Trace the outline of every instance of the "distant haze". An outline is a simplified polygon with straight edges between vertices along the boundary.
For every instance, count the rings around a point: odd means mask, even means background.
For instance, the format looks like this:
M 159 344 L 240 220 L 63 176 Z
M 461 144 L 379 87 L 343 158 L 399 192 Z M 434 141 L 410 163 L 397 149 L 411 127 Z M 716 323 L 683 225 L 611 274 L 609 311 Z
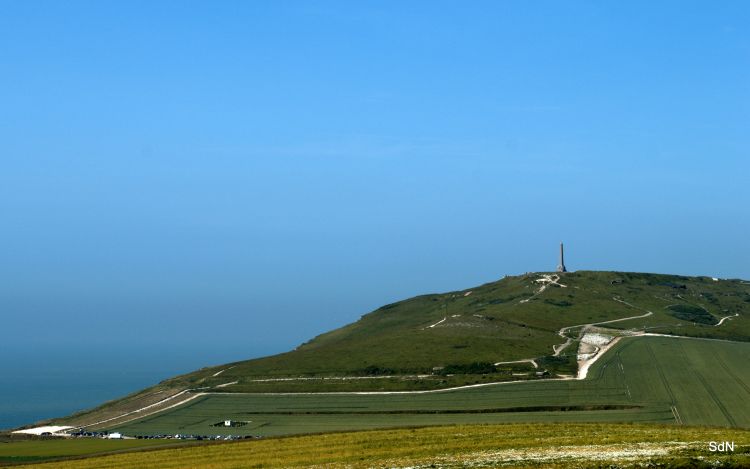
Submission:
M 175 349 L 226 361 L 282 351 L 389 302 L 422 293 L 459 289 L 526 271 L 555 270 L 560 240 L 565 242 L 567 269 L 639 271 L 750 278 L 750 157 L 750 43 L 748 2 L 471 2 L 201 2 L 5 2 L 0 20 L 0 259 L 0 351 L 9 354 L 30 346 L 85 344 L 125 354 L 129 347 L 161 353 Z

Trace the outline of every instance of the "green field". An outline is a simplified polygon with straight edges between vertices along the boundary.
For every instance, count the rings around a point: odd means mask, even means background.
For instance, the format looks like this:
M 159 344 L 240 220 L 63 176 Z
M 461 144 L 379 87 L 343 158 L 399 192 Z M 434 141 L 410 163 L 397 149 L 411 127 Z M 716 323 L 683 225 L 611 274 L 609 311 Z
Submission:
M 112 440 L 88 438 L 64 439 L 25 439 L 21 441 L 15 441 L 11 438 L 0 439 L 0 464 L 7 463 L 20 463 L 77 456 L 82 456 L 98 454 L 166 446 L 183 445 L 187 443 L 171 440 Z
M 449 468 L 468 467 L 627 467 L 738 468 L 750 465 L 750 431 L 737 429 L 701 428 L 669 425 L 571 424 L 528 424 L 451 426 L 327 434 L 257 440 L 228 443 L 212 443 L 175 449 L 145 451 L 36 465 L 31 467 L 63 469 L 94 469 L 132 467 L 142 468 L 179 469 L 190 467 L 209 467 L 215 469 L 267 467 L 278 468 L 303 467 L 349 468 L 356 467 L 437 467 Z M 733 452 L 711 452 L 708 443 L 712 442 L 731 441 L 735 444 Z
M 593 365 L 586 380 L 548 380 L 493 385 L 452 391 L 411 394 L 365 395 L 355 394 L 207 394 L 183 406 L 111 429 L 132 435 L 166 433 L 279 435 L 415 425 L 433 425 L 437 424 L 563 421 L 646 422 L 750 428 L 750 366 L 750 344 L 711 340 L 652 337 L 625 338 Z M 210 426 L 225 419 L 250 422 L 245 426 L 234 429 Z

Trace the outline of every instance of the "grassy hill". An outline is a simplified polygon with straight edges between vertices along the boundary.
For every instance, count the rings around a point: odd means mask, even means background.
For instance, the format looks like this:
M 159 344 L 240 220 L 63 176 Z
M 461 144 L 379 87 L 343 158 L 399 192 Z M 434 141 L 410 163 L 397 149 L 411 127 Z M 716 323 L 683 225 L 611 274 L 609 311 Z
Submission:
M 106 421 L 105 426 L 113 423 L 110 419 L 149 405 L 155 410 L 175 404 L 177 395 L 199 391 L 228 392 L 271 392 L 436 389 L 466 384 L 537 378 L 535 372 L 547 369 L 551 375 L 575 375 L 577 339 L 583 325 L 609 322 L 606 328 L 645 330 L 658 333 L 739 341 L 750 341 L 750 283 L 743 281 L 655 274 L 581 271 L 563 274 L 535 273 L 509 277 L 466 290 L 423 295 L 381 307 L 351 324 L 318 336 L 287 353 L 208 368 L 167 380 L 143 391 L 64 420 L 75 425 Z M 533 368 L 531 363 L 494 364 L 533 358 L 538 368 Z M 569 340 L 569 346 L 554 357 L 553 348 Z
M 174 383 L 208 386 L 237 381 L 225 391 L 301 390 L 295 383 L 257 382 L 252 379 L 300 376 L 352 376 L 430 374 L 438 367 L 538 358 L 554 371 L 574 372 L 575 361 L 551 360 L 553 346 L 564 341 L 558 334 L 561 328 L 581 324 L 594 323 L 653 313 L 648 317 L 611 324 L 607 327 L 646 329 L 651 332 L 744 341 L 750 340 L 750 284 L 737 280 L 713 280 L 707 277 L 691 277 L 651 274 L 582 271 L 562 274 L 556 283 L 544 282 L 544 274 L 536 273 L 510 277 L 467 290 L 424 295 L 387 305 L 363 316 L 356 322 L 321 335 L 287 353 L 225 365 L 178 378 Z M 573 357 L 575 350 L 573 346 L 562 357 Z M 739 314 L 716 327 L 721 318 Z M 357 384 L 364 389 L 368 383 Z

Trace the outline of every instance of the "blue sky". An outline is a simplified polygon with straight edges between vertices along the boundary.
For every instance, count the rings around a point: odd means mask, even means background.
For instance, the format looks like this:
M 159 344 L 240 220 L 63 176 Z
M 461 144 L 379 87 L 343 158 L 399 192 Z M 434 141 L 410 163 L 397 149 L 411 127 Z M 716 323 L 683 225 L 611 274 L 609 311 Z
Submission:
M 224 347 L 237 358 L 283 350 L 391 301 L 422 293 L 464 288 L 512 274 L 555 269 L 558 241 L 565 241 L 570 269 L 641 271 L 750 278 L 750 184 L 750 38 L 746 2 L 18 2 L 0 1 L 0 293 L 0 342 L 148 346 L 155 350 L 191 346 Z

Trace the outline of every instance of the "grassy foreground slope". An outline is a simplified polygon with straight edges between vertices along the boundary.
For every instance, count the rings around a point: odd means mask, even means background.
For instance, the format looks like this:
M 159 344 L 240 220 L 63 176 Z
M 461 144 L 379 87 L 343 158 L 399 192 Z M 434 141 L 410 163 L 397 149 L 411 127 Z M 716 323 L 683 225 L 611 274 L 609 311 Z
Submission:
M 242 394 L 211 393 L 198 397 L 187 404 L 146 418 L 111 428 L 129 435 L 150 434 L 236 434 L 269 436 L 404 426 L 461 423 L 546 422 L 644 422 L 750 428 L 750 366 L 750 343 L 664 337 L 633 337 L 623 339 L 594 364 L 585 380 L 546 380 L 492 385 L 451 391 L 403 394 Z M 246 426 L 227 428 L 211 426 L 226 419 L 248 422 Z
M 497 425 L 450 426 L 316 435 L 197 446 L 187 448 L 149 451 L 35 465 L 30 467 L 81 468 L 118 468 L 123 467 L 160 468 L 209 467 L 215 469 L 266 467 L 467 467 L 509 466 L 520 467 L 608 467 L 612 464 L 623 467 L 665 464 L 658 467 L 746 467 L 750 462 L 750 431 L 650 425 L 580 424 L 509 424 Z M 709 451 L 709 441 L 734 441 L 735 449 L 729 453 L 718 453 Z
M 149 448 L 191 444 L 187 442 L 176 442 L 172 440 L 158 440 L 154 439 L 144 440 L 139 439 L 127 440 L 110 440 L 89 438 L 85 439 L 30 439 L 20 440 L 16 438 L 0 438 L 0 465 L 14 463 L 23 463 L 78 456 L 84 456 Z

